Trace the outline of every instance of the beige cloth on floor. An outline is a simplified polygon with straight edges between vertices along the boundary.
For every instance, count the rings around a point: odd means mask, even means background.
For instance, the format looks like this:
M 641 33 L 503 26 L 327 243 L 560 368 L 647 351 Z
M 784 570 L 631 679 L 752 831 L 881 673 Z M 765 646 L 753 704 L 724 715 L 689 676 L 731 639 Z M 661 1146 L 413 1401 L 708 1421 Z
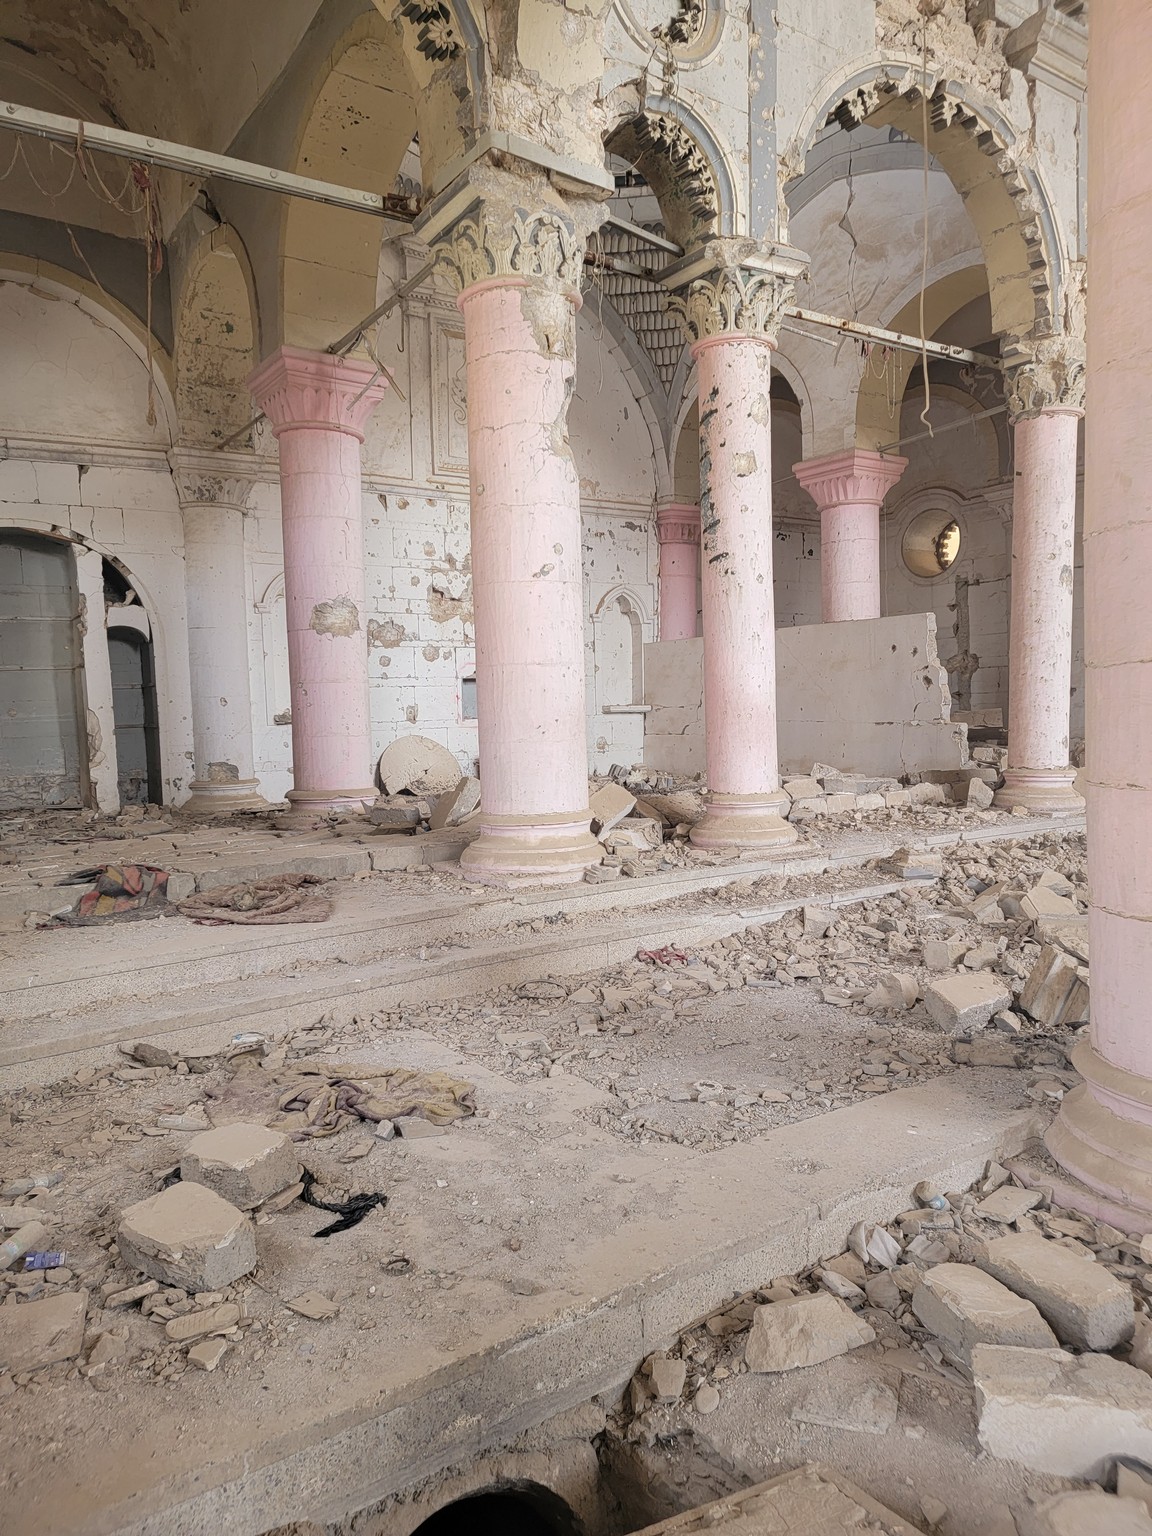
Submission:
M 290 873 L 263 878 L 253 882 L 218 888 L 198 894 L 179 904 L 177 910 L 183 915 L 204 924 L 276 924 L 326 921 L 333 909 L 330 899 L 303 888 L 322 883 L 321 877 L 306 874 Z
M 289 1064 L 273 1074 L 274 1082 L 287 1085 L 277 1094 L 279 1111 L 268 1124 L 290 1135 L 294 1140 L 331 1135 L 357 1120 L 380 1121 L 415 1116 L 439 1126 L 475 1114 L 474 1085 L 435 1071 L 417 1071 L 398 1067 L 381 1068 L 349 1063 L 302 1062 Z

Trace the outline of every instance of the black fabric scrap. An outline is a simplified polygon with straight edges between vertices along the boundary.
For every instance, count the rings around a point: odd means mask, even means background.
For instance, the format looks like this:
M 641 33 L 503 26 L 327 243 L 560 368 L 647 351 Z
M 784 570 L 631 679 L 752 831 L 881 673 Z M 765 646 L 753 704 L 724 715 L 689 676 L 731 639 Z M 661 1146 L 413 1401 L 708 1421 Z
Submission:
M 301 1174 L 303 1187 L 300 1197 L 303 1202 L 313 1207 L 337 1215 L 340 1219 L 327 1225 L 313 1234 L 316 1238 L 324 1237 L 348 1230 L 357 1225 L 376 1207 L 384 1208 L 388 1201 L 388 1195 L 379 1192 L 355 1195 L 345 1202 L 326 1202 L 319 1199 L 313 1192 L 316 1177 L 305 1167 Z

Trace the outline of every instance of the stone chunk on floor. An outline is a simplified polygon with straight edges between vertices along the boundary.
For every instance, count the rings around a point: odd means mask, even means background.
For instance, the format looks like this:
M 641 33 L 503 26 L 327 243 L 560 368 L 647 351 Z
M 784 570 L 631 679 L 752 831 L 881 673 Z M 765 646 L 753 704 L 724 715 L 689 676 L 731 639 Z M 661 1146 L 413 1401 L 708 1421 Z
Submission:
M 124 1263 L 172 1287 L 178 1287 L 193 1293 L 219 1290 L 254 1269 L 257 1261 L 254 1229 L 247 1216 L 204 1185 L 181 1182 L 124 1210 L 116 1237 Z
M 1035 1306 L 978 1268 L 963 1264 L 943 1263 L 926 1271 L 911 1298 L 912 1309 L 923 1324 L 935 1334 L 946 1356 L 955 1362 L 969 1367 L 973 1348 L 980 1343 L 1043 1349 L 1056 1347 L 1058 1341 Z
M 1032 1301 L 1063 1343 L 1080 1350 L 1107 1351 L 1131 1339 L 1134 1328 L 1133 1292 L 1101 1265 L 1039 1235 L 1023 1233 L 995 1239 L 975 1258 L 978 1266 L 1020 1296 Z
M 1152 1516 L 1143 1505 L 1127 1498 L 1119 1498 L 1100 1489 L 1065 1492 L 1022 1514 L 1020 1536 L 1152 1536 Z
M 1103 1477 L 1113 1457 L 1124 1453 L 1145 1461 L 1152 1459 L 1152 1379 L 1135 1368 L 1105 1355 L 1072 1356 L 1059 1349 L 1034 1349 L 978 1344 L 972 1352 L 972 1368 L 977 1397 L 979 1440 L 991 1454 L 1041 1472 L 1092 1480 Z
M 283 1133 L 261 1126 L 236 1122 L 196 1135 L 186 1146 L 181 1163 L 181 1180 L 203 1185 L 242 1210 L 251 1209 L 297 1182 L 300 1176 L 300 1166 L 292 1143 Z
M 884 1382 L 868 1379 L 846 1389 L 841 1382 L 817 1382 L 809 1393 L 791 1407 L 790 1417 L 793 1421 L 855 1432 L 881 1435 L 889 1433 L 896 1423 L 899 1404 L 896 1392 Z
M 874 1340 L 875 1332 L 841 1300 L 826 1292 L 756 1307 L 745 1351 L 745 1359 L 749 1370 L 759 1372 L 781 1372 L 819 1364 Z
M 958 973 L 934 979 L 924 987 L 924 1001 L 930 1015 L 938 1027 L 948 1035 L 960 1035 L 983 1029 L 996 1013 L 1012 1004 L 1012 995 L 1000 977 L 982 971 L 971 973 Z
M 1089 1009 L 1089 988 L 1086 971 L 1070 954 L 1052 944 L 1045 944 L 1042 949 L 1026 980 L 1019 999 L 1020 1008 L 1038 1022 L 1052 1028 L 1082 1024 L 1087 1021 Z
M 20 1304 L 10 1301 L 0 1308 L 0 1365 L 11 1374 L 34 1370 L 56 1362 L 74 1359 L 80 1354 L 83 1344 L 88 1291 L 82 1290 L 45 1297 L 41 1300 Z
M 918 1530 L 828 1466 L 808 1464 L 700 1507 L 683 1512 L 644 1529 L 636 1536 L 678 1536 L 701 1531 L 720 1531 L 726 1536 L 838 1536 L 842 1532 L 868 1533 L 872 1536 L 922 1536 Z
M 631 813 L 636 803 L 635 797 L 616 783 L 607 783 L 590 797 L 589 806 L 592 828 L 597 837 L 602 837 Z

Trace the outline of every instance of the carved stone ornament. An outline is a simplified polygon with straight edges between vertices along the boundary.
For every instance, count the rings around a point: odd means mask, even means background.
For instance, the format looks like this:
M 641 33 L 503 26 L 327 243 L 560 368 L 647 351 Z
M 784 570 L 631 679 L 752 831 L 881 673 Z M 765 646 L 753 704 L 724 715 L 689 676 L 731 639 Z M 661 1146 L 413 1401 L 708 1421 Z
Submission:
M 437 252 L 438 266 L 461 291 L 492 278 L 517 277 L 551 282 L 578 291 L 583 264 L 584 247 L 570 222 L 553 209 L 535 213 L 484 203 L 470 216 L 460 221 L 443 237 Z
M 222 455 L 177 448 L 170 451 L 169 462 L 180 506 L 215 505 L 241 510 L 246 510 L 257 476 L 256 468 L 230 462 Z
M 403 0 L 399 11 L 416 29 L 418 51 L 426 58 L 434 62 L 439 62 L 456 57 L 463 49 L 457 34 L 454 19 L 447 5 L 443 3 L 424 4 L 421 0 Z
M 653 36 L 659 40 L 673 45 L 686 46 L 694 42 L 703 30 L 707 15 L 705 0 L 680 0 L 676 12 L 669 20 L 651 29 Z
M 671 310 L 679 316 L 690 341 L 695 342 L 729 333 L 753 335 L 775 342 L 785 310 L 794 298 L 794 281 L 789 277 L 737 267 L 727 267 L 710 277 L 693 281 L 684 292 L 670 294 L 667 302 Z
M 1085 352 L 1083 340 L 1074 336 L 1057 335 L 1043 338 L 1015 340 L 1008 349 L 1005 361 L 1005 387 L 1010 417 L 1014 420 L 1037 415 L 1050 410 L 1083 410 L 1085 395 Z

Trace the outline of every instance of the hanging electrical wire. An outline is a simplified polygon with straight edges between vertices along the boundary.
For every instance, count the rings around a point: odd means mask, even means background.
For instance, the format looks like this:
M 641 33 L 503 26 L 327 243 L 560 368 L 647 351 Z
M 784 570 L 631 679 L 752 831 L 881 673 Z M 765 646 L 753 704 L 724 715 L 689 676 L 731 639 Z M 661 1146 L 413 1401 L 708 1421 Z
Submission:
M 919 326 L 922 343 L 926 342 L 926 294 L 929 266 L 929 209 L 930 171 L 928 83 L 928 8 L 922 7 L 923 24 L 922 33 L 922 70 L 921 93 L 923 155 L 923 227 L 921 280 L 919 298 Z M 927 346 L 922 344 L 921 361 L 925 400 L 920 419 L 930 437 L 934 431 L 928 416 L 931 408 L 931 389 L 929 375 Z

